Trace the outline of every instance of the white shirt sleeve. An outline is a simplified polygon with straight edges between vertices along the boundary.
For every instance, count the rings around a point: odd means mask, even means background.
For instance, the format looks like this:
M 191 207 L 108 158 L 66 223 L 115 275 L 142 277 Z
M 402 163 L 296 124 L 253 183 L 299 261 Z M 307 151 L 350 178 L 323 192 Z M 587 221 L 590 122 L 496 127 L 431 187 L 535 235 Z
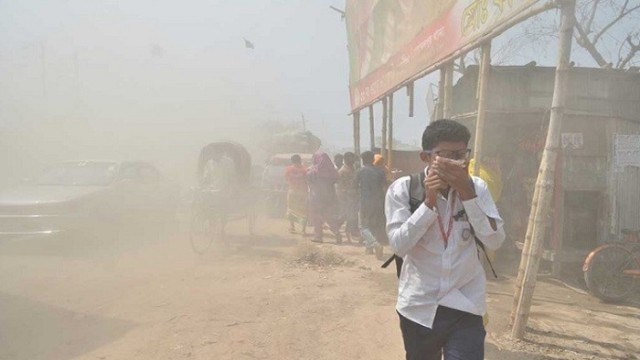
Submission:
M 475 198 L 462 202 L 470 223 L 473 228 L 478 239 L 485 245 L 487 249 L 494 250 L 499 248 L 502 244 L 505 238 L 504 227 L 504 223 L 498 212 L 497 208 L 493 200 L 485 182 L 479 178 L 473 177 L 475 187 L 477 196 Z M 488 218 L 494 219 L 496 223 L 496 231 L 492 228 Z
M 432 226 L 437 218 L 437 213 L 428 208 L 424 203 L 420 205 L 416 211 L 412 214 L 410 210 L 409 197 L 409 177 L 405 177 L 399 179 L 392 184 L 387 191 L 385 205 L 385 211 L 387 222 L 386 228 L 390 245 L 396 255 L 403 257 L 412 249 L 425 234 L 429 227 Z

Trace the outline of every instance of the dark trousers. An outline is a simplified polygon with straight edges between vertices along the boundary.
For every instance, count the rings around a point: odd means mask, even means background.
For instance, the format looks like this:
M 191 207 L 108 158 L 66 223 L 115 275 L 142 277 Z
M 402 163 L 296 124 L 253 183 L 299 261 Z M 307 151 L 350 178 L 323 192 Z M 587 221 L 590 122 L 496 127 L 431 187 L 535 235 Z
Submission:
M 484 356 L 484 343 L 486 332 L 484 328 L 482 317 L 450 308 L 439 306 L 431 329 L 416 323 L 399 314 L 401 328 L 407 360 L 440 360 L 444 352 L 444 360 L 482 360 Z
M 360 226 L 361 230 L 368 229 L 375 238 L 376 242 L 382 245 L 388 245 L 388 240 L 385 228 L 386 224 L 386 220 L 384 211 L 384 203 L 379 204 L 373 204 L 369 206 L 360 205 Z M 370 245 L 369 243 L 364 245 Z

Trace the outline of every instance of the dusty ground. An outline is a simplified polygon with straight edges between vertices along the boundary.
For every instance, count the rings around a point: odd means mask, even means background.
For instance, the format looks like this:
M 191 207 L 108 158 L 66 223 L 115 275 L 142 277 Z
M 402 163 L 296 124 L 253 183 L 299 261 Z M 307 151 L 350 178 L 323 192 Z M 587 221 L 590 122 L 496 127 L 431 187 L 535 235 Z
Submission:
M 136 236 L 107 243 L 68 247 L 54 241 L 0 242 L 0 360 L 112 359 L 403 359 L 403 349 L 394 308 L 396 279 L 393 271 L 379 269 L 379 262 L 356 245 L 309 245 L 307 240 L 287 233 L 284 222 L 262 218 L 256 238 L 246 236 L 245 224 L 237 224 L 229 230 L 233 244 L 228 250 L 218 243 L 204 257 L 193 254 L 183 230 L 163 240 L 142 241 Z M 526 341 L 516 342 L 509 338 L 508 318 L 512 300 L 513 282 L 509 266 L 498 267 L 502 279 L 488 283 L 490 313 L 486 359 L 637 359 L 640 352 L 640 312 L 636 304 L 616 305 L 602 304 L 591 296 L 558 282 L 544 279 L 538 283 Z M 330 254 L 332 262 L 345 261 L 339 266 L 315 266 L 299 259 L 310 254 Z

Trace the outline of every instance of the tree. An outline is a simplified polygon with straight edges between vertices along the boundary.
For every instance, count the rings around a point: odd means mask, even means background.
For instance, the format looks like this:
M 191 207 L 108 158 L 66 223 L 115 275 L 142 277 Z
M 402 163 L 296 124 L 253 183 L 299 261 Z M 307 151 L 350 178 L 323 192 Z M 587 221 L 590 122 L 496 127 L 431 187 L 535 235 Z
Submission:
M 309 131 L 300 128 L 298 124 L 292 122 L 288 123 L 277 121 L 268 121 L 263 123 L 259 126 L 261 137 L 259 141 L 261 148 L 270 154 L 281 153 L 292 153 L 296 152 L 303 153 L 312 153 L 318 150 L 321 145 L 321 140 Z
M 607 67 L 624 68 L 632 64 L 640 50 L 640 33 L 638 25 L 640 18 L 640 3 L 630 7 L 629 0 L 592 0 L 579 2 L 581 6 L 576 10 L 576 23 L 574 36 L 578 44 L 586 50 L 601 67 Z M 600 43 L 609 36 L 612 43 L 617 43 L 618 47 L 617 54 L 607 50 L 607 46 Z M 611 34 L 616 30 L 625 35 L 623 40 Z M 597 44 L 601 44 L 600 49 Z
M 640 65 L 640 2 L 633 0 L 576 0 L 576 22 L 574 36 L 577 46 L 576 51 L 584 51 L 599 67 L 624 69 Z M 558 13 L 551 11 L 547 11 L 532 18 L 518 25 L 494 41 L 493 64 L 513 63 L 514 58 L 521 56 L 525 62 L 529 62 L 536 55 L 545 55 L 551 48 L 547 45 L 556 41 L 558 33 L 559 23 Z M 479 55 L 478 51 L 474 50 L 457 61 L 455 68 L 458 72 L 463 72 L 468 64 L 479 64 Z

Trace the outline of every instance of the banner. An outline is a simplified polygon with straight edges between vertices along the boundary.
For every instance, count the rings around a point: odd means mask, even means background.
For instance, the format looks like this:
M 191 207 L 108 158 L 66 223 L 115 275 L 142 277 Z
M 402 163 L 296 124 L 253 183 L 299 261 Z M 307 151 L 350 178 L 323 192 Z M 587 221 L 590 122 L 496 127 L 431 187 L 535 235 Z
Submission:
M 363 107 L 373 102 L 386 92 L 476 40 L 484 34 L 505 22 L 539 0 L 346 0 L 346 18 L 348 38 L 350 69 L 350 85 L 351 105 L 353 110 Z

